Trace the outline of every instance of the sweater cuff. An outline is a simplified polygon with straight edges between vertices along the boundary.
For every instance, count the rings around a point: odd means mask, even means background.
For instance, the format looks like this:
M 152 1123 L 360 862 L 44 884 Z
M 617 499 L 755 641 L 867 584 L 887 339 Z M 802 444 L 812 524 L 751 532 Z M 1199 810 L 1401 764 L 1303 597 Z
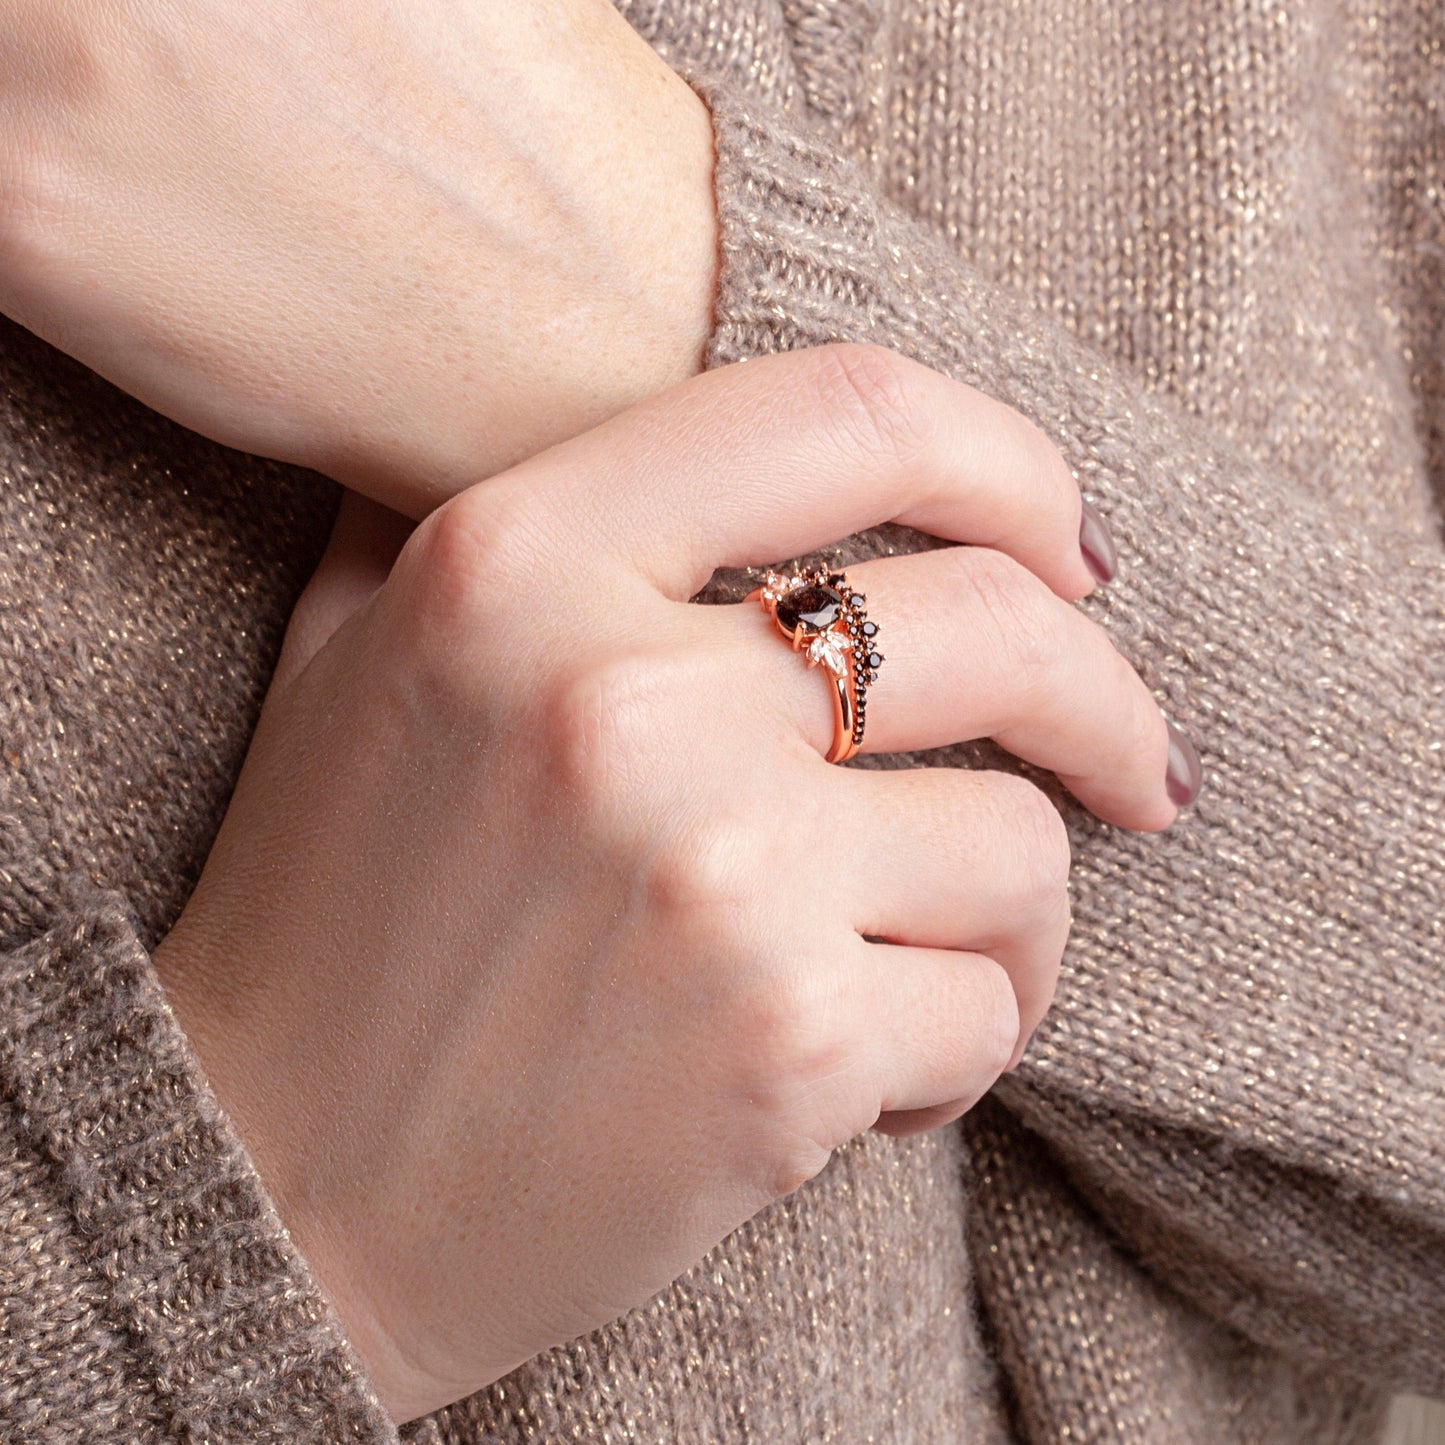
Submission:
M 695 72 L 685 77 L 711 110 L 716 157 L 714 184 L 719 233 L 719 269 L 713 330 L 707 346 L 706 366 L 711 369 L 753 356 L 896 333 L 896 310 L 878 288 L 888 270 L 878 264 L 879 222 L 876 203 L 852 166 L 826 145 L 795 129 L 778 130 L 776 116 L 732 80 Z
M 86 1285 L 140 1377 L 132 1383 L 185 1438 L 245 1442 L 397 1441 L 398 1435 L 308 1267 L 290 1240 L 234 1128 L 211 1093 L 120 897 L 97 891 L 79 902 L 48 933 L 0 958 L 0 1081 L 20 1132 L 50 1172 L 56 1206 L 93 1277 Z M 30 1299 L 30 1312 L 67 1311 L 70 1301 Z M 35 1408 L 64 1414 L 65 1400 L 36 1401 Z

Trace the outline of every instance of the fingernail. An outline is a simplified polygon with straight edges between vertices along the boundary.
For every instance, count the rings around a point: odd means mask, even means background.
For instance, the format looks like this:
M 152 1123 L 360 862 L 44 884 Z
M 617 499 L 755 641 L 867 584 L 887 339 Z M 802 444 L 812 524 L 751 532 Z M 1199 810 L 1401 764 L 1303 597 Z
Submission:
M 1202 765 L 1198 752 L 1188 736 L 1171 721 L 1166 720 L 1170 737 L 1166 775 L 1166 788 L 1171 801 L 1178 807 L 1186 807 L 1193 803 L 1200 792 L 1202 781 Z
M 1083 558 L 1090 571 L 1097 581 L 1103 584 L 1111 582 L 1117 573 L 1118 560 L 1116 547 L 1107 526 L 1098 512 L 1087 500 L 1083 500 L 1079 542 Z

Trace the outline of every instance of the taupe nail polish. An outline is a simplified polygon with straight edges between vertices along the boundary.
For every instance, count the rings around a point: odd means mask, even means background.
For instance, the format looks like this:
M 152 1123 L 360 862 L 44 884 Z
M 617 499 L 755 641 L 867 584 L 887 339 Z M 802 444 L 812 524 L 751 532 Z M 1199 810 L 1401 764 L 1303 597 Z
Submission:
M 1079 539 L 1080 548 L 1085 562 L 1095 579 L 1102 584 L 1110 583 L 1117 573 L 1118 561 L 1117 550 L 1109 531 L 1099 512 L 1085 499 L 1082 504 L 1082 516 Z
M 1202 762 L 1196 749 L 1189 737 L 1171 721 L 1166 720 L 1169 736 L 1169 748 L 1166 775 L 1166 788 L 1171 801 L 1178 807 L 1187 807 L 1195 801 L 1201 789 L 1203 775 Z

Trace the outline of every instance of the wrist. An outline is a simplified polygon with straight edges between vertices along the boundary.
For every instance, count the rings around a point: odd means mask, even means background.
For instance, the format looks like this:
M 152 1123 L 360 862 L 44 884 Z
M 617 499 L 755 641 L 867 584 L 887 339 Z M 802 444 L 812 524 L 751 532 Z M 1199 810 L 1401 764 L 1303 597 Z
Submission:
M 276 52 L 260 70 L 244 33 L 206 5 L 168 6 L 161 17 L 26 2 L 0 49 L 0 76 L 14 78 L 9 139 L 0 155 L 0 309 L 163 414 L 229 446 L 317 469 L 414 518 L 460 489 L 580 432 L 699 370 L 710 330 L 716 253 L 711 113 L 606 0 L 479 0 L 460 11 L 437 0 L 399 8 L 375 2 L 331 15 L 272 0 L 252 24 L 272 26 Z
M 223 1109 L 272 1210 L 319 1288 L 377 1400 L 395 1422 L 402 1425 L 507 1375 L 536 1350 L 508 1346 L 506 1309 L 487 1310 L 492 1336 L 485 1351 L 473 1340 L 465 1358 L 454 1370 L 450 1339 L 433 1337 L 432 1323 L 413 1309 L 414 1277 L 388 1268 L 391 1243 L 414 1227 L 411 1179 L 391 1173 L 385 1147 L 375 1151 L 370 1189 L 339 1182 L 376 1140 L 357 1138 L 348 1125 L 348 1105 L 354 1102 L 346 1072 L 313 1033 L 317 1001 L 288 997 L 251 1009 L 238 984 L 247 970 L 223 951 L 204 924 L 194 924 L 185 915 L 150 955 L 168 1005 L 202 1070 L 205 1085 Z M 258 974 L 249 987 L 269 992 Z
M 354 427 L 337 436 L 343 452 L 309 463 L 398 511 L 418 518 L 459 491 L 575 435 L 701 371 L 713 323 L 718 229 L 713 186 L 714 151 L 711 113 L 699 95 L 607 4 L 589 8 L 568 0 L 566 22 L 557 21 L 544 48 L 531 35 L 525 53 L 499 62 L 522 93 L 511 125 L 523 172 L 512 189 L 514 213 L 480 226 L 474 268 L 491 273 L 484 308 L 465 313 L 463 346 L 454 359 L 474 380 L 475 405 L 457 405 L 459 388 L 449 382 L 436 390 L 434 405 L 384 418 L 358 450 Z
M 235 960 L 224 958 L 183 915 L 172 932 L 152 950 L 152 962 L 169 1007 L 201 1065 L 206 1084 L 233 1126 L 283 1228 L 298 1250 L 344 1331 L 348 1344 L 366 1368 L 371 1387 L 391 1417 L 401 1422 L 410 1391 L 393 1343 L 376 1318 L 346 1263 L 331 1246 L 333 1236 L 315 1206 L 297 1150 L 280 1137 L 288 1131 L 264 1098 L 255 1098 L 251 1085 L 269 1086 L 272 1105 L 281 1093 L 309 1113 L 325 1091 L 277 1087 L 283 1076 L 275 1061 L 260 1057 L 263 1042 L 256 1023 L 244 1015 L 236 985 L 243 972 Z

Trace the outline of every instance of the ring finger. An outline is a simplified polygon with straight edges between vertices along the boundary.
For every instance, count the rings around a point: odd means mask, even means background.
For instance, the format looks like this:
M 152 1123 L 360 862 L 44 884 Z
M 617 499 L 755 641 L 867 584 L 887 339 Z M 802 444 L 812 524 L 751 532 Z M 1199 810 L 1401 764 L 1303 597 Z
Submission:
M 867 694 L 867 721 L 862 750 L 872 752 L 924 750 L 988 736 L 1018 757 L 1055 772 L 1075 796 L 1100 817 L 1124 827 L 1151 831 L 1166 828 L 1178 812 L 1166 789 L 1169 727 L 1148 689 L 1101 628 L 1012 559 L 990 548 L 961 546 L 871 561 L 846 569 L 850 588 L 862 593 L 886 662 Z M 738 607 L 703 608 L 703 625 L 726 632 L 728 650 L 745 652 L 748 701 L 824 754 L 832 740 L 833 718 L 829 678 L 791 650 L 756 598 Z

